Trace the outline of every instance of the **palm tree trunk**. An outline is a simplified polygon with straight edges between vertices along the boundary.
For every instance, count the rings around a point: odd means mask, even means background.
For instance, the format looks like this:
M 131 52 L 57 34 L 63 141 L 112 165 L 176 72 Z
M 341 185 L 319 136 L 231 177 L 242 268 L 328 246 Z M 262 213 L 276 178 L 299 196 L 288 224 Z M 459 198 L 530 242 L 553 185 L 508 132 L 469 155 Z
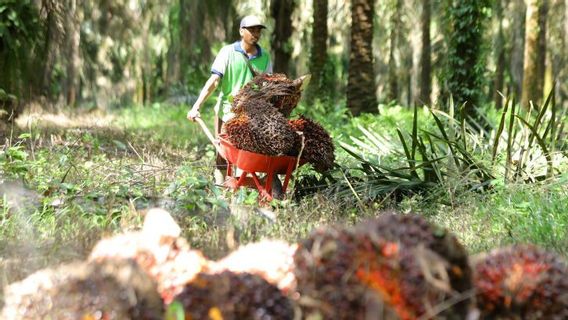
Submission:
M 349 62 L 347 93 L 347 106 L 355 116 L 365 112 L 378 113 L 376 93 L 372 42 L 373 38 L 373 32 L 374 0 L 352 0 L 351 9 L 352 24 L 351 29 L 351 43 Z
M 512 91 L 515 97 L 521 97 L 522 92 L 523 74 L 524 63 L 525 31 L 526 9 L 524 0 L 513 0 L 512 8 L 513 22 L 511 27 L 513 35 L 512 36 L 512 43 L 510 53 L 510 69 L 512 85 Z
M 310 58 L 310 65 L 309 69 L 312 77 L 306 95 L 306 100 L 311 101 L 318 97 L 320 98 L 327 93 L 324 83 L 324 69 L 327 59 L 327 51 L 328 29 L 327 23 L 328 13 L 328 0 L 313 0 L 313 18 L 312 43 L 312 48 Z
M 81 15 L 77 6 L 77 0 L 69 0 L 68 7 L 67 6 L 68 14 L 66 28 L 68 45 L 67 68 L 66 99 L 68 106 L 75 106 L 77 101 L 77 96 L 79 89 L 79 73 L 81 62 L 79 53 L 80 39 L 80 33 Z
M 60 25 L 61 22 L 58 18 L 57 7 L 60 3 L 56 1 L 47 1 L 43 4 L 43 7 L 46 12 L 46 29 L 44 47 L 45 56 L 43 62 L 43 73 L 41 82 L 41 93 L 45 96 L 51 99 L 51 90 L 53 73 L 61 45 L 62 45 L 62 36 L 65 30 L 61 30 Z
M 398 64 L 396 54 L 398 47 L 398 42 L 399 34 L 398 30 L 400 27 L 400 17 L 402 4 L 402 0 L 396 0 L 394 12 L 393 10 L 390 21 L 391 28 L 390 33 L 390 46 L 389 51 L 388 74 L 388 80 L 389 86 L 387 99 L 390 101 L 398 100 L 399 92 L 399 85 Z
M 504 92 L 503 91 L 504 75 L 505 53 L 504 46 L 505 40 L 503 28 L 503 8 L 501 0 L 496 0 L 495 6 L 495 10 L 498 27 L 498 31 L 495 38 L 495 62 L 496 66 L 495 75 L 492 93 L 493 95 L 493 100 L 496 108 L 502 108 L 503 98 L 500 93 Z
M 275 27 L 271 43 L 273 54 L 274 52 L 274 72 L 289 74 L 289 64 L 291 56 L 291 47 L 288 43 L 293 31 L 291 18 L 295 5 L 293 0 L 271 0 L 270 6 L 271 14 L 275 22 Z
M 543 94 L 544 66 L 544 53 L 546 45 L 546 41 L 545 37 L 546 33 L 546 20 L 545 16 L 546 10 L 546 0 L 529 0 L 527 7 L 526 19 L 526 23 L 523 77 L 523 83 L 521 105 L 527 109 L 531 100 L 536 105 L 540 104 Z
M 432 9 L 430 0 L 423 0 L 423 4 L 421 18 L 422 42 L 422 48 L 420 56 L 420 91 L 419 95 L 420 103 L 428 105 L 430 104 L 431 88 L 431 83 L 432 79 L 431 76 L 432 70 L 431 51 L 431 38 L 430 34 Z

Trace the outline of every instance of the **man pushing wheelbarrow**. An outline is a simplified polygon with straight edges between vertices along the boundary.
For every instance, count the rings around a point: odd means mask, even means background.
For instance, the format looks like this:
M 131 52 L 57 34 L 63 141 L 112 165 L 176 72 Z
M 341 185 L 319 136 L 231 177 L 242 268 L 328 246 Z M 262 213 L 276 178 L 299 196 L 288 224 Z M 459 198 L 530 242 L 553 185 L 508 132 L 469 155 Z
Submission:
M 218 136 L 224 123 L 235 116 L 231 111 L 231 104 L 230 99 L 235 96 L 242 87 L 254 77 L 254 68 L 260 72 L 272 73 L 272 66 L 269 53 L 263 50 L 258 43 L 261 36 L 262 30 L 266 28 L 258 17 L 252 16 L 246 16 L 240 21 L 239 33 L 242 39 L 222 48 L 214 60 L 211 70 L 211 75 L 206 82 L 193 106 L 186 116 L 191 122 L 200 117 L 200 109 L 203 104 L 220 84 L 221 90 L 215 109 L 215 134 Z M 214 174 L 216 184 L 222 185 L 225 180 L 227 165 L 225 160 L 218 153 Z
M 311 151 L 312 157 L 326 159 L 315 159 L 319 164 L 313 163 L 316 170 L 331 167 L 334 161 L 332 140 L 322 127 L 305 118 L 287 120 L 300 99 L 302 90 L 307 83 L 306 76 L 293 81 L 282 74 L 271 74 L 272 68 L 269 55 L 257 44 L 264 26 L 255 16 L 248 16 L 242 19 L 240 26 L 241 40 L 222 48 L 212 66 L 211 75 L 201 91 L 197 100 L 187 115 L 188 120 L 198 121 L 218 151 L 215 174 L 215 183 L 236 188 L 243 185 L 255 185 L 264 198 L 281 198 L 290 178 L 291 171 L 301 163 L 298 159 L 304 148 L 304 138 L 298 131 L 304 131 L 307 123 L 308 131 L 315 133 L 310 136 L 311 140 L 323 140 L 317 143 L 310 144 L 317 148 Z M 221 90 L 215 109 L 215 138 L 200 119 L 199 109 L 204 102 L 220 84 Z M 244 172 L 236 182 L 226 179 L 227 174 L 233 177 L 233 165 Z M 264 183 L 260 182 L 256 172 L 265 173 Z M 286 174 L 284 185 L 281 184 L 278 174 Z M 249 183 L 245 182 L 247 174 L 253 180 Z M 306 161 L 311 162 L 308 151 Z

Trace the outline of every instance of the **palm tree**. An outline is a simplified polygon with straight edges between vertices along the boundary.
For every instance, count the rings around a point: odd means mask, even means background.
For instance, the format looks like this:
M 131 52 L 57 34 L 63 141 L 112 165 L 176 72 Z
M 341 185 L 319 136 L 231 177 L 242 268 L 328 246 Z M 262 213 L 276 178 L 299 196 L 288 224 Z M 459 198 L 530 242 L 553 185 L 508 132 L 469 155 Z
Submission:
M 377 104 L 377 100 L 375 92 L 375 81 L 372 43 L 373 35 L 374 0 L 353 0 L 351 6 L 351 15 L 352 19 L 351 34 L 351 39 L 347 91 L 347 105 L 354 115 L 358 115 L 364 112 L 369 112 L 378 113 Z
M 291 18 L 296 3 L 292 0 L 271 0 L 270 7 L 271 15 L 274 19 L 275 25 L 273 36 L 271 40 L 271 45 L 274 56 L 273 60 L 274 62 L 274 72 L 289 74 L 289 64 L 291 56 L 291 47 L 288 43 L 293 31 Z
M 525 107 L 529 107 L 529 102 L 532 101 L 537 105 L 542 99 L 543 94 L 544 72 L 546 41 L 546 21 L 548 0 L 531 0 L 527 3 L 524 59 L 522 92 L 521 105 Z
M 319 96 L 320 98 L 328 93 L 324 84 L 324 69 L 327 59 L 327 51 L 328 29 L 327 25 L 328 11 L 328 0 L 313 0 L 313 17 L 312 40 L 312 44 L 309 69 L 312 77 L 308 89 L 306 96 L 306 100 L 310 101 Z
M 431 85 L 431 74 L 432 70 L 431 49 L 431 38 L 430 34 L 432 9 L 430 0 L 423 0 L 421 18 L 422 42 L 422 49 L 420 55 L 420 71 L 419 80 L 420 78 L 419 87 L 419 103 L 430 105 Z

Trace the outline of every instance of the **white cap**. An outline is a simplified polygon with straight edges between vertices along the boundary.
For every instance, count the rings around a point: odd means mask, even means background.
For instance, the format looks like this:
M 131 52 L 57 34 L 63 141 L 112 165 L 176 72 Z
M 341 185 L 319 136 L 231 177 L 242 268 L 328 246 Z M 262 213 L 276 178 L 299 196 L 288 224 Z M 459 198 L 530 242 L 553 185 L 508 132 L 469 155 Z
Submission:
M 257 26 L 262 28 L 266 28 L 266 26 L 262 24 L 261 20 L 258 17 L 251 15 L 247 16 L 246 16 L 241 20 L 240 24 L 240 28 L 254 27 Z

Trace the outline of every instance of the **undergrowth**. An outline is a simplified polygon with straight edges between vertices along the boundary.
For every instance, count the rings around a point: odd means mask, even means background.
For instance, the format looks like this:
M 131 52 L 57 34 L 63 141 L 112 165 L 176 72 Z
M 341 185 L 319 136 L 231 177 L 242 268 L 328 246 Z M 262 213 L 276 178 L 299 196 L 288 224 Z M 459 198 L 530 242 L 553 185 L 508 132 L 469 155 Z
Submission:
M 336 144 L 337 167 L 325 174 L 315 173 L 307 164 L 295 172 L 287 201 L 275 201 L 268 207 L 257 207 L 257 193 L 252 190 L 240 190 L 234 193 L 215 186 L 212 179 L 214 148 L 197 125 L 186 121 L 187 106 L 156 105 L 128 107 L 114 112 L 109 126 L 99 127 L 77 124 L 73 127 L 45 126 L 40 117 L 21 126 L 12 128 L 0 151 L 0 194 L 4 194 L 0 204 L 0 285 L 4 285 L 46 265 L 84 257 L 100 237 L 140 227 L 146 208 L 162 207 L 172 212 L 192 246 L 201 250 L 214 259 L 220 257 L 238 245 L 265 238 L 277 238 L 293 242 L 305 236 L 316 226 L 334 223 L 351 224 L 390 208 L 405 212 L 418 212 L 454 231 L 471 252 L 479 252 L 506 243 L 531 242 L 568 254 L 567 184 L 565 146 L 555 139 L 555 162 L 551 174 L 535 179 L 543 172 L 530 176 L 533 160 L 545 157 L 542 151 L 528 158 L 525 147 L 525 170 L 516 175 L 511 170 L 505 178 L 505 168 L 512 170 L 514 147 L 529 145 L 508 143 L 508 136 L 496 129 L 474 135 L 476 127 L 465 128 L 446 113 L 427 108 L 410 109 L 398 106 L 381 106 L 381 115 L 365 115 L 351 119 L 342 103 L 330 107 L 319 103 L 312 106 L 301 105 L 295 114 L 305 114 L 322 124 L 330 133 Z M 508 109 L 502 117 L 518 126 L 516 138 L 535 136 L 530 150 L 538 150 L 544 133 L 529 128 Z M 498 129 L 502 113 L 487 110 L 488 118 Z M 203 116 L 212 129 L 212 115 L 207 110 Z M 15 268 L 23 259 L 29 259 L 26 268 Z M 497 152 L 492 148 L 498 140 Z

